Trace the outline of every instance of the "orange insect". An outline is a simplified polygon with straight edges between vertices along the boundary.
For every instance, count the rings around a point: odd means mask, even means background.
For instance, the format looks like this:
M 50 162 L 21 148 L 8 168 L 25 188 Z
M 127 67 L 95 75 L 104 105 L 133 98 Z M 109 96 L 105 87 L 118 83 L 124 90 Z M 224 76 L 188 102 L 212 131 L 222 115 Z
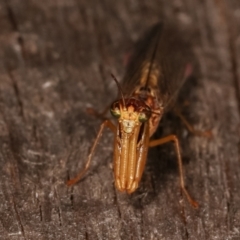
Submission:
M 110 113 L 118 120 L 116 126 L 109 120 L 105 120 L 101 125 L 98 133 L 90 152 L 84 168 L 77 176 L 67 182 L 68 186 L 74 184 L 80 180 L 89 168 L 92 157 L 97 144 L 105 127 L 107 127 L 113 132 L 115 137 L 114 144 L 114 170 L 115 184 L 117 189 L 122 192 L 132 193 L 138 188 L 145 166 L 149 147 L 161 145 L 173 141 L 176 152 L 180 178 L 180 185 L 183 192 L 193 207 L 198 208 L 198 203 L 191 198 L 185 187 L 179 141 L 176 135 L 171 135 L 155 140 L 149 140 L 157 128 L 160 120 L 165 111 L 171 106 L 185 80 L 191 72 L 189 63 L 191 54 L 188 55 L 189 51 L 189 45 L 185 42 L 177 38 L 175 32 L 159 23 L 153 27 L 137 45 L 137 52 L 133 55 L 121 87 L 113 75 L 113 77 L 117 84 L 120 92 L 120 98 L 111 105 Z

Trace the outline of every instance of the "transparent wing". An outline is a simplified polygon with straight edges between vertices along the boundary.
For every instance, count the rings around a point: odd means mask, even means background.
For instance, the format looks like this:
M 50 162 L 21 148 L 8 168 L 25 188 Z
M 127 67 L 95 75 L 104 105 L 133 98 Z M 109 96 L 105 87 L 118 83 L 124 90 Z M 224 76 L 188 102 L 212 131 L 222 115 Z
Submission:
M 147 80 L 148 76 L 157 72 L 157 85 L 158 96 L 165 108 L 170 106 L 177 96 L 180 89 L 188 75 L 190 70 L 189 66 L 193 60 L 194 57 L 189 39 L 185 36 L 177 29 L 171 26 L 164 25 L 159 23 L 154 26 L 137 42 L 135 51 L 130 61 L 122 84 L 124 93 L 129 96 L 132 95 L 135 88 L 140 85 L 144 87 L 156 87 L 156 86 L 152 86 L 153 82 Z M 145 74 L 147 70 L 149 74 Z

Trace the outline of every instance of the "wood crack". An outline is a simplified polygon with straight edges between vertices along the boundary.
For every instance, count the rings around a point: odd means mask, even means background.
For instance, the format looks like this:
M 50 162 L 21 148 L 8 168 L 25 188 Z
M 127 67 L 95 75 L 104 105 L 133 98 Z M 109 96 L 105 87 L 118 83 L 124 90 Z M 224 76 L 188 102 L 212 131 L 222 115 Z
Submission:
M 20 226 L 21 232 L 24 238 L 25 239 L 26 239 L 25 234 L 24 228 L 22 223 L 21 218 L 16 205 L 13 195 L 12 197 L 12 202 L 13 206 L 16 216 L 17 221 L 19 226 Z
M 183 194 L 181 190 L 181 195 L 182 201 L 180 202 L 181 210 L 181 215 L 184 226 L 184 234 L 185 234 L 184 238 L 189 239 L 189 235 L 187 227 L 187 221 L 185 211 L 184 205 L 183 203 L 184 199 L 183 198 Z
M 39 209 L 40 221 L 42 222 L 43 221 L 43 217 L 42 208 L 41 204 L 39 205 Z
M 23 107 L 23 103 L 19 89 L 18 85 L 13 75 L 9 69 L 8 72 L 8 73 L 11 80 L 14 91 L 17 101 L 20 111 L 19 113 L 23 120 L 25 120 Z
M 19 30 L 19 29 L 18 25 L 17 20 L 13 11 L 10 5 L 8 0 L 5 0 L 5 3 L 7 11 L 7 15 L 10 23 L 12 27 L 15 32 L 19 33 L 19 35 L 17 39 L 17 41 L 19 45 L 21 50 L 21 54 L 23 58 L 24 59 L 25 59 L 24 48 L 24 41 Z

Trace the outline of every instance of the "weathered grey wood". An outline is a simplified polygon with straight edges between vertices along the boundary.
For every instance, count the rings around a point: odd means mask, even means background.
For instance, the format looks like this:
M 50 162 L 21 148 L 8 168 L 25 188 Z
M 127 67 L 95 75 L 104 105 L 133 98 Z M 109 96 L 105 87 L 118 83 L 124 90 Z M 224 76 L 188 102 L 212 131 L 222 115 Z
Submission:
M 137 1 L 56 0 L 32 1 L 7 0 L 0 3 L 0 173 L 0 239 L 173 239 L 240 239 L 240 176 L 239 163 L 240 65 L 240 2 L 236 0 L 227 1 L 222 0 Z M 187 133 L 183 125 L 174 116 L 172 124 L 165 119 L 166 126 L 162 134 L 177 133 L 180 137 L 185 160 L 184 165 L 188 189 L 200 204 L 200 209 L 194 210 L 180 193 L 178 183 L 178 173 L 173 148 L 167 145 L 151 150 L 149 154 L 148 163 L 139 191 L 130 196 L 117 192 L 114 187 L 111 167 L 113 136 L 108 130 L 104 134 L 94 157 L 90 170 L 84 179 L 74 187 L 69 188 L 64 184 L 68 178 L 74 176 L 83 166 L 100 122 L 85 112 L 86 107 L 93 107 L 101 111 L 115 99 L 117 91 L 115 84 L 108 74 L 112 71 L 120 80 L 124 74 L 124 60 L 133 42 L 137 40 L 145 30 L 161 19 L 174 22 L 196 32 L 195 50 L 200 66 L 200 71 L 185 93 L 189 104 L 187 118 L 199 129 L 212 129 L 214 137 L 210 139 L 194 136 Z

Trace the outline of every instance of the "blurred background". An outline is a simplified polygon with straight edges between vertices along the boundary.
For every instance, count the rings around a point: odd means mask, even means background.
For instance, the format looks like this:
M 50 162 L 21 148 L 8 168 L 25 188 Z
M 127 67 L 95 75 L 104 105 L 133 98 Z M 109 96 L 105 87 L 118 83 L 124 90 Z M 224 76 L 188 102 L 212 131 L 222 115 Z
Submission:
M 1 239 L 140 239 L 240 239 L 240 181 L 239 164 L 240 62 L 240 2 L 236 0 L 176 0 L 172 1 L 154 0 L 149 1 L 125 0 L 110 1 L 82 0 L 1 0 L 0 5 L 0 230 Z M 170 144 L 152 149 L 149 154 L 146 168 L 139 190 L 131 196 L 119 192 L 115 189 L 112 171 L 113 148 L 113 135 L 109 130 L 105 131 L 94 156 L 90 169 L 83 180 L 71 188 L 64 184 L 82 168 L 101 122 L 86 112 L 86 108 L 91 107 L 101 112 L 117 97 L 117 87 L 108 73 L 112 72 L 120 81 L 125 74 L 126 60 L 134 45 L 144 32 L 159 21 L 168 22 L 185 31 L 192 39 L 192 43 L 198 66 L 182 94 L 187 102 L 186 118 L 193 124 L 196 129 L 213 131 L 213 138 L 197 137 L 187 132 L 184 126 L 176 116 L 168 115 L 161 123 L 156 138 L 171 133 L 179 135 L 183 153 L 185 177 L 188 190 L 200 204 L 199 210 L 193 209 L 181 194 L 179 187 L 179 177 L 174 149 Z

